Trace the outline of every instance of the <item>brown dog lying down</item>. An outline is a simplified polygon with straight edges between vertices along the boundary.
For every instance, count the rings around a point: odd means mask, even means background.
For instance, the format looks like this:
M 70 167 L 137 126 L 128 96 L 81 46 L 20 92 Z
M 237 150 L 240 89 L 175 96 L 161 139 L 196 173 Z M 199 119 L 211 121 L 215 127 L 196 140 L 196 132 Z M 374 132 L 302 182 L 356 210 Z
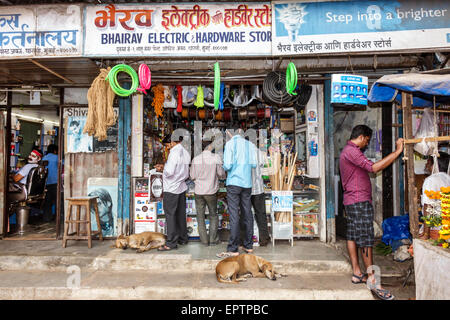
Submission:
M 275 271 L 271 263 L 260 257 L 252 254 L 239 254 L 241 255 L 225 258 L 219 262 L 216 267 L 216 276 L 218 281 L 224 283 L 238 283 L 241 281 L 245 281 L 247 277 L 256 277 L 260 278 L 267 277 L 268 279 L 275 280 L 279 277 L 284 277 L 287 275 L 280 274 Z
M 137 249 L 136 253 L 139 253 L 165 245 L 166 240 L 166 236 L 164 234 L 156 232 L 142 232 L 142 233 L 130 235 L 131 236 L 125 236 L 121 235 L 116 239 L 116 243 L 112 247 L 125 249 L 129 247 L 129 248 L 133 248 Z

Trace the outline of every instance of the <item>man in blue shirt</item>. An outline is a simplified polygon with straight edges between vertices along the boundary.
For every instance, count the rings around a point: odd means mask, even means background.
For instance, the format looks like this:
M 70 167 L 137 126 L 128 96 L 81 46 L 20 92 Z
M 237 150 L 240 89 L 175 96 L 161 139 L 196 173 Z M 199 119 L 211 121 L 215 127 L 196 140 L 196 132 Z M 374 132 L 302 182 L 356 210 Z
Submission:
M 47 149 L 47 154 L 41 159 L 44 161 L 48 161 L 48 173 L 46 185 L 46 189 L 47 189 L 44 207 L 44 211 L 43 218 L 44 222 L 49 222 L 53 219 L 52 210 L 53 205 L 56 205 L 57 193 L 58 171 L 58 146 L 54 144 L 50 144 Z
M 250 142 L 244 139 L 242 129 L 234 126 L 233 131 L 227 130 L 227 134 L 231 139 L 225 144 L 223 167 L 227 174 L 227 178 L 226 182 L 227 188 L 227 198 L 228 210 L 230 218 L 230 236 L 227 248 L 227 252 L 223 252 L 217 255 L 220 258 L 235 256 L 239 254 L 238 250 L 240 241 L 239 209 L 241 208 L 245 227 L 245 235 L 243 244 L 245 252 L 249 253 L 253 252 L 253 243 L 252 239 L 253 233 L 253 217 L 251 211 L 252 172 L 251 170 L 256 167 L 256 156 L 251 147 Z

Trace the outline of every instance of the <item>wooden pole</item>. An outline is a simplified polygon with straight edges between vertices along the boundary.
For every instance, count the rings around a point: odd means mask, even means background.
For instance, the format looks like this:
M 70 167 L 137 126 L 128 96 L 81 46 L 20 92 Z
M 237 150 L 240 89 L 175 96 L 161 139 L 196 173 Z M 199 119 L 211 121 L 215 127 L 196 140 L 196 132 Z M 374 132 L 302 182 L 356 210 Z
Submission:
M 414 154 L 413 145 L 410 143 L 405 144 L 405 149 L 407 160 L 406 166 L 407 170 L 408 208 L 409 215 L 410 229 L 411 234 L 413 238 L 418 238 L 418 206 L 417 189 L 415 184 L 414 167 Z M 412 102 L 412 96 L 410 93 L 402 92 L 402 101 L 403 117 L 404 125 L 403 127 L 405 140 L 411 141 L 413 137 L 412 130 L 412 112 L 411 108 Z M 419 143 L 422 139 L 419 139 Z
M 450 141 L 450 136 L 441 136 L 437 137 L 429 137 L 425 138 L 426 143 L 427 142 L 442 141 Z M 404 142 L 406 144 L 413 144 L 422 142 L 425 139 L 421 138 L 413 138 L 409 139 L 405 139 Z

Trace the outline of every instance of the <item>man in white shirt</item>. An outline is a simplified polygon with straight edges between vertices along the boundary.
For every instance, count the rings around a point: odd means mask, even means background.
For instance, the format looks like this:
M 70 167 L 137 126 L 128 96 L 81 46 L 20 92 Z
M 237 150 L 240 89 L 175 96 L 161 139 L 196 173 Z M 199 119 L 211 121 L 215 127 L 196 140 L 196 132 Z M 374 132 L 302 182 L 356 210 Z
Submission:
M 180 142 L 183 140 L 183 137 L 173 137 L 167 136 L 163 141 L 164 144 L 170 144 L 170 152 L 167 161 L 164 165 L 156 165 L 155 167 L 159 172 L 163 172 L 163 207 L 166 218 L 167 232 L 167 237 L 166 244 L 157 249 L 160 251 L 168 251 L 177 248 L 177 244 L 187 244 L 188 240 L 188 236 L 186 218 L 186 194 L 187 186 L 185 182 L 189 175 L 189 167 L 191 158 L 189 154 Z

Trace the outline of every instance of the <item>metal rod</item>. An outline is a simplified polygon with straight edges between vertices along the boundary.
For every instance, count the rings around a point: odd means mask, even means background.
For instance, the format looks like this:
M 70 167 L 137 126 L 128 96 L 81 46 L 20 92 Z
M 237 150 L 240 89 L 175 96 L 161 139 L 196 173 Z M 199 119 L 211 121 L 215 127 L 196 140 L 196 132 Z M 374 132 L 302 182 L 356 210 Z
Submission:
M 72 84 L 75 82 L 59 74 L 47 67 L 34 60 L 30 58 L 27 60 L 33 63 L 43 69 L 64 80 Z

